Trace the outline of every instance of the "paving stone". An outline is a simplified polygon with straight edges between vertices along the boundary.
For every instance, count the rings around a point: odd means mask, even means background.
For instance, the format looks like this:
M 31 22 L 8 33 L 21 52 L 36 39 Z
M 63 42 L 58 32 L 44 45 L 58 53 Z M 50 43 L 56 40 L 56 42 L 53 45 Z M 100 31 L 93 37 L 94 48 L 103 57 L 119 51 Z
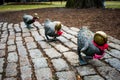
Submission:
M 96 74 L 96 73 L 93 67 L 89 65 L 85 66 L 81 66 L 77 67 L 77 69 L 78 73 L 82 76 L 93 75 L 91 74 Z
M 0 58 L 0 73 L 4 72 L 3 71 L 3 70 L 4 58 Z
M 16 37 L 16 41 L 21 41 L 22 39 L 22 37 Z
M 7 61 L 10 62 L 17 62 L 18 61 L 18 57 L 16 52 L 10 52 L 12 53 L 8 53 L 8 56 Z
M 44 41 L 38 41 L 38 44 L 44 49 L 52 48 L 51 47 L 51 45 Z
M 14 30 L 10 30 L 12 31 L 9 31 L 10 36 L 15 36 L 15 34 Z
M 57 45 L 60 45 L 60 43 L 56 41 L 57 42 L 49 42 L 50 45 L 54 47 Z
M 0 49 L 5 49 L 6 44 L 2 43 L 0 43 Z
M 62 30 L 67 31 L 65 30 L 69 30 L 69 27 L 65 26 L 62 26 Z
M 55 46 L 56 49 L 61 52 L 65 52 L 69 50 L 70 49 L 60 44 L 59 44 Z
M 17 47 L 22 46 L 23 46 L 23 41 L 16 41 L 16 43 Z
M 77 44 L 76 46 L 73 42 L 68 41 L 70 42 L 66 42 L 63 44 L 70 48 L 77 48 Z
M 39 34 L 37 31 L 32 31 L 32 34 L 36 41 L 40 41 L 45 39 L 41 36 Z
M 28 54 L 25 47 L 21 44 L 20 43 L 17 47 L 19 56 L 23 56 L 23 57 L 27 55 Z
M 115 57 L 120 59 L 120 51 L 115 49 L 111 49 L 109 54 Z
M 105 59 L 113 57 L 109 54 L 110 52 L 109 51 L 105 51 L 105 56 L 104 54 L 103 60 L 105 57 Z
M 62 54 L 66 57 L 64 58 L 68 58 L 67 59 L 70 63 L 71 65 L 75 66 L 79 65 L 78 55 L 74 52 L 66 52 Z
M 26 44 L 28 49 L 33 49 L 37 48 L 37 46 L 35 42 L 29 42 Z
M 37 80 L 52 80 L 52 73 L 50 69 L 51 68 L 43 68 L 35 70 L 35 75 L 36 73 Z
M 22 36 L 25 37 L 29 37 L 30 35 L 30 33 L 23 33 Z
M 24 28 L 22 28 L 22 32 L 25 33 L 27 33 L 31 31 L 26 27 Z
M 107 44 L 110 46 L 108 47 L 114 48 L 118 50 L 120 50 L 120 45 L 112 43 Z
M 24 22 L 20 22 L 20 26 L 21 28 L 25 28 L 26 26 Z
M 16 67 L 17 69 L 17 64 L 15 63 L 8 63 L 6 69 L 6 76 L 8 77 L 12 76 L 16 76 L 17 74 L 17 72 Z
M 70 27 L 71 30 L 78 32 L 80 29 L 75 27 Z
M 87 80 L 103 80 L 105 79 L 98 75 L 94 75 L 92 76 L 86 76 L 82 79 Z
M 25 42 L 33 42 L 35 40 L 31 37 L 25 37 Z
M 5 56 L 5 50 L 0 50 L 0 58 Z
M 48 67 L 48 66 L 47 62 L 45 58 L 35 58 L 37 59 L 32 59 L 34 66 L 35 69 L 38 69 Z
M 40 34 L 36 31 L 32 31 L 31 33 L 33 36 L 38 35 Z
M 29 50 L 30 54 L 30 55 L 32 59 L 39 58 L 43 57 L 43 56 L 42 52 L 38 49 L 32 49 L 34 50 Z
M 9 32 L 10 33 L 15 33 L 13 28 L 12 28 L 8 30 Z M 11 35 L 13 34 L 9 34 Z
M 14 28 L 16 33 L 21 32 L 21 30 L 19 26 L 19 24 L 14 24 Z
M 20 37 L 21 35 L 21 33 L 16 33 L 16 37 Z
M 7 37 L 3 37 L 2 39 L 1 37 L 1 43 L 6 43 L 7 41 Z
M 43 27 L 37 20 L 36 22 L 35 20 L 34 25 L 39 29 L 43 28 Z
M 75 37 L 71 35 L 64 32 L 63 36 L 67 38 L 68 39 L 70 39 L 75 38 Z
M 3 31 L 1 37 L 7 37 L 8 35 L 8 31 Z
M 7 24 L 9 23 L 5 22 L 7 23 L 3 23 L 3 24 L 2 30 L 4 30 L 2 31 L 7 30 Z
M 15 41 L 14 43 L 15 40 L 13 39 L 11 39 L 7 41 L 7 45 L 15 45 Z
M 74 30 L 67 30 L 66 32 L 72 35 L 77 36 L 78 32 L 72 31 Z
M 110 36 L 108 36 L 108 40 L 112 42 L 120 45 L 120 40 L 114 38 Z
M 19 57 L 20 67 L 25 66 L 31 66 L 27 56 L 23 56 L 25 57 Z
M 11 45 L 9 46 L 8 47 L 8 52 L 15 51 L 16 51 L 16 46 L 15 45 Z
M 111 58 L 109 59 L 105 59 L 105 61 L 115 68 L 120 71 L 120 60 L 119 60 L 115 58 Z
M 34 37 L 36 41 L 41 41 L 45 39 L 41 36 L 34 36 Z
M 56 74 L 59 79 L 60 80 L 77 80 L 74 72 L 72 71 L 65 71 L 61 72 L 56 72 Z
M 12 29 L 13 27 L 13 23 L 9 23 L 11 24 L 8 24 L 8 29 Z
M 95 59 L 92 59 L 87 62 L 91 64 L 95 67 L 107 66 L 106 65 L 106 64 L 101 61 L 97 59 L 93 60 Z
M 75 43 L 76 45 L 77 43 L 77 38 L 72 38 L 71 41 Z
M 56 59 L 52 59 L 53 66 L 55 67 L 56 71 L 58 71 L 69 70 L 69 67 L 65 60 L 64 60 L 60 58 Z
M 52 59 L 53 58 L 57 58 L 61 57 L 61 54 L 54 49 L 55 48 L 52 48 L 48 49 L 44 49 L 45 53 Z
M 11 77 L 10 78 L 6 78 L 3 80 L 17 80 L 17 78 Z
M 32 80 L 32 72 L 31 67 L 27 66 L 22 66 L 24 67 L 20 67 L 21 72 L 21 76 L 22 80 Z
M 69 40 L 62 36 L 58 37 L 57 37 L 60 41 L 64 43 L 64 42 L 68 42 Z
M 11 35 L 7 38 L 11 39 L 15 39 L 15 35 Z
M 98 71 L 102 76 L 106 78 L 106 80 L 119 80 L 120 78 L 120 73 L 113 68 L 112 68 L 108 66 L 101 66 L 103 67 L 98 67 L 97 69 Z

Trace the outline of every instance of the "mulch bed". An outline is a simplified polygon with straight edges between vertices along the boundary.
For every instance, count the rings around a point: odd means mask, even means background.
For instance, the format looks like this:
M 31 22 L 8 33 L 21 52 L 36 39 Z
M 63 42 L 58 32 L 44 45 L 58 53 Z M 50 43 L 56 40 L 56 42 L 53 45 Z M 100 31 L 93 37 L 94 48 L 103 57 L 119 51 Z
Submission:
M 93 30 L 91 31 L 95 32 L 99 30 L 101 30 L 105 32 L 109 35 L 114 37 L 120 40 L 120 9 L 104 9 L 106 10 L 100 9 L 75 9 L 59 8 L 47 8 L 43 9 L 36 9 L 30 10 L 14 11 L 0 12 L 0 22 L 17 23 L 21 22 L 22 20 L 23 22 L 22 18 L 25 13 L 28 14 L 38 13 L 40 18 L 39 21 L 41 23 L 42 23 L 48 18 L 54 21 L 54 20 L 59 21 L 61 21 L 63 25 L 67 26 L 68 27 L 77 27 L 79 28 L 83 26 L 89 26 L 90 30 Z

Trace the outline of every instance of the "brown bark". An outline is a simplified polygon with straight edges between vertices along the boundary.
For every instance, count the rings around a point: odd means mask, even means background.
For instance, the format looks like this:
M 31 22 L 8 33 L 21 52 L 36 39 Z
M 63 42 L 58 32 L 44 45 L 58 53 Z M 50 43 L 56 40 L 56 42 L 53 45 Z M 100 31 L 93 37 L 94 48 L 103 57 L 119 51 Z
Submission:
M 67 0 L 66 7 L 69 8 L 102 8 L 103 6 L 102 1 L 104 0 Z

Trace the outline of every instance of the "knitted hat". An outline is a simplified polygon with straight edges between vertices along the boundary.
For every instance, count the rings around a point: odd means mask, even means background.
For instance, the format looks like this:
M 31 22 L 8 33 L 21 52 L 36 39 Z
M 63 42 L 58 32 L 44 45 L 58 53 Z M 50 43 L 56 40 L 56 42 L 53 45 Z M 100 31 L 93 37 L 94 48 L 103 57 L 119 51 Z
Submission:
M 101 46 L 105 44 L 106 42 L 107 44 L 107 34 L 102 31 L 97 31 L 94 36 L 94 42 L 99 45 Z
M 38 19 L 39 19 L 38 14 L 36 13 L 34 13 L 34 17 Z

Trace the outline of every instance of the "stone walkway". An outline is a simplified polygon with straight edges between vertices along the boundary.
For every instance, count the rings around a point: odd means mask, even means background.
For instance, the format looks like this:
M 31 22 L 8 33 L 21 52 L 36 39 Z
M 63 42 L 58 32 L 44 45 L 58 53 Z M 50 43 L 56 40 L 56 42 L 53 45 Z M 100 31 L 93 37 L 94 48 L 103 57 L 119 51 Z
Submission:
M 43 26 L 37 22 L 33 25 L 34 29 L 28 30 L 25 26 L 23 22 L 16 24 L 4 22 L 0 22 L 0 80 L 120 80 L 120 40 L 114 39 L 115 38 L 109 36 L 109 44 L 110 48 L 106 52 L 106 54 L 104 58 L 100 60 L 90 60 L 88 65 L 82 66 L 79 65 L 78 57 L 76 49 L 77 49 L 77 34 L 79 30 L 78 28 L 74 28 L 74 27 L 69 28 L 65 26 L 64 25 L 62 30 L 64 31 L 64 32 L 62 36 L 57 38 L 61 41 L 53 42 L 46 42 L 45 39 Z

